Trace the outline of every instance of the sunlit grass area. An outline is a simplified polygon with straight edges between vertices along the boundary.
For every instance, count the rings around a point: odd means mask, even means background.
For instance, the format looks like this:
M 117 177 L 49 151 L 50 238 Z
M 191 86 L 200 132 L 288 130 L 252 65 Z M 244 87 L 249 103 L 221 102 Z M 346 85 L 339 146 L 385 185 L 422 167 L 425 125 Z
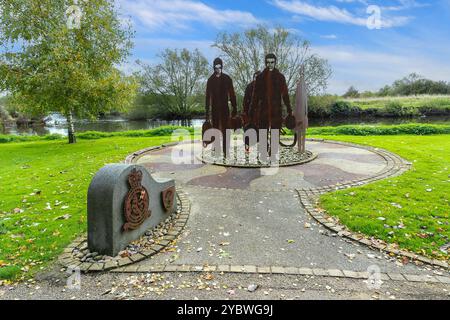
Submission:
M 396 153 L 413 163 L 413 169 L 399 177 L 389 179 L 358 188 L 348 189 L 324 195 L 320 198 L 320 206 L 330 214 L 339 218 L 341 222 L 352 230 L 381 239 L 389 243 L 396 243 L 401 247 L 431 257 L 441 259 L 449 259 L 448 251 L 444 253 L 440 248 L 450 242 L 449 212 L 450 176 L 450 135 L 428 136 L 374 136 L 362 137 L 342 136 L 324 137 L 330 139 L 350 142 L 383 148 Z
M 65 140 L 6 143 L 0 146 L 0 279 L 19 279 L 29 277 L 52 262 L 76 236 L 86 231 L 86 197 L 89 184 L 94 174 L 105 164 L 120 162 L 127 155 L 139 149 L 172 141 L 170 136 L 146 137 L 136 133 L 134 137 L 125 136 L 103 137 L 91 134 L 92 140 L 80 139 L 76 145 L 69 145 Z M 341 191 L 325 195 L 321 199 L 321 206 L 331 214 L 336 216 L 351 229 L 397 244 L 402 248 L 440 259 L 448 259 L 448 253 L 441 252 L 440 248 L 449 242 L 450 231 L 449 226 L 450 146 L 450 134 L 430 136 L 405 135 L 383 136 L 315 135 L 319 137 L 380 147 L 396 153 L 413 163 L 413 170 L 401 176 L 358 188 Z
M 171 137 L 132 138 L 120 137 L 95 140 L 80 140 L 76 145 L 70 145 L 63 141 L 51 141 L 3 144 L 0 148 L 0 279 L 14 279 L 33 274 L 58 256 L 67 245 L 79 234 L 86 231 L 86 201 L 88 186 L 94 174 L 106 164 L 120 162 L 129 154 L 140 149 L 169 142 Z

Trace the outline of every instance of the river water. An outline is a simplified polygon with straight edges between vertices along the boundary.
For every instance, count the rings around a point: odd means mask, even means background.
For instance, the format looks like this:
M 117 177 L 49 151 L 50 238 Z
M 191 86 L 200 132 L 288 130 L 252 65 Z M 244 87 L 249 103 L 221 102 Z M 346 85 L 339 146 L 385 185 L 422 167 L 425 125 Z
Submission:
M 198 119 L 188 121 L 184 120 L 170 121 L 155 120 L 139 121 L 130 121 L 121 117 L 108 117 L 110 118 L 95 121 L 81 120 L 75 120 L 75 132 L 97 131 L 106 132 L 116 132 L 134 130 L 148 130 L 168 125 L 198 127 L 202 127 L 204 120 Z M 310 119 L 310 126 L 314 127 L 346 125 L 379 124 L 389 125 L 390 124 L 404 124 L 414 122 L 422 123 L 445 124 L 450 124 L 450 117 L 444 117 L 409 118 L 397 119 L 399 118 L 368 118 L 364 119 L 358 118 L 334 119 Z M 14 125 L 0 126 L 0 134 L 39 135 L 56 134 L 67 135 L 67 124 L 65 119 L 61 116 L 57 114 L 53 114 L 48 117 L 47 125 L 25 126 L 18 127 Z

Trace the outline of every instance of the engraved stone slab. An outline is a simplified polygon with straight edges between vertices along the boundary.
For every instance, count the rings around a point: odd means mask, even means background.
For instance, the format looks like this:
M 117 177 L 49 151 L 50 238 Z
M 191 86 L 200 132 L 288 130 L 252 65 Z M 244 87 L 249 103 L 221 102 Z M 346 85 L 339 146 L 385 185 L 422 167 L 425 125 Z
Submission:
M 177 201 L 175 201 L 175 180 L 163 179 L 155 180 L 144 167 L 138 165 L 118 164 L 112 164 L 104 167 L 96 174 L 91 183 L 88 192 L 87 206 L 88 214 L 88 247 L 91 252 L 97 252 L 102 255 L 115 256 L 131 242 L 140 238 L 145 232 L 161 223 L 173 212 L 177 209 Z

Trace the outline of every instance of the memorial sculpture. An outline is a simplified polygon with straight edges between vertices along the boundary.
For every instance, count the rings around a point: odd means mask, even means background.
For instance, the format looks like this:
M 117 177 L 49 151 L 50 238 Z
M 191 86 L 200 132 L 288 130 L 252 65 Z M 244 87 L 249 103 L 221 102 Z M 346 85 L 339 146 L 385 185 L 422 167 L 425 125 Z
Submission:
M 258 71 L 254 73 L 253 80 L 250 84 L 247 85 L 244 96 L 243 103 L 243 111 L 242 115 L 244 126 L 250 124 L 254 122 L 249 116 L 251 104 L 254 96 L 256 80 L 257 78 L 261 73 L 262 72 Z
M 131 242 L 138 239 L 146 232 L 167 219 L 177 208 L 175 184 L 174 180 L 154 180 L 145 168 L 137 165 L 113 164 L 104 167 L 95 175 L 89 187 L 87 203 L 88 215 L 88 247 L 91 252 L 96 252 L 103 255 L 115 256 Z
M 231 128 L 231 118 L 236 118 L 237 114 L 237 102 L 232 80 L 228 75 L 223 73 L 223 61 L 219 58 L 214 59 L 214 74 L 210 76 L 207 82 L 206 93 L 206 123 L 210 122 L 211 124 L 204 125 L 204 127 L 221 131 L 221 140 L 223 156 L 226 157 L 230 146 L 230 140 L 227 134 L 227 130 Z M 229 103 L 231 102 L 232 110 L 230 114 Z
M 252 146 L 258 145 L 257 158 L 266 164 L 268 155 L 271 163 L 280 158 L 280 145 L 291 150 L 298 143 L 298 152 L 301 159 L 305 158 L 308 153 L 305 148 L 306 132 L 308 125 L 307 90 L 304 77 L 304 68 L 301 69 L 301 77 L 296 90 L 296 102 L 294 110 L 292 110 L 288 87 L 285 76 L 277 69 L 277 56 L 269 53 L 265 58 L 265 69 L 261 72 L 256 72 L 251 83 L 247 85 L 244 96 L 242 114 L 237 116 L 236 98 L 232 79 L 227 75 L 223 73 L 223 61 L 217 57 L 214 62 L 214 73 L 208 80 L 206 92 L 206 121 L 203 126 L 202 131 L 204 148 L 214 141 L 211 154 L 214 163 L 232 164 L 232 159 L 238 159 L 237 150 L 244 150 L 237 148 L 235 135 L 234 146 L 235 153 L 232 158 L 228 158 L 230 149 L 230 142 L 233 130 L 244 128 L 243 143 L 245 147 L 246 160 Z M 286 144 L 280 138 L 280 131 L 284 134 L 283 127 L 290 129 L 294 132 L 294 140 L 292 144 Z M 221 148 L 223 152 L 223 160 L 218 159 L 214 151 Z M 232 110 L 230 114 L 229 103 L 231 103 Z M 283 113 L 288 114 L 284 119 Z
M 262 73 L 258 71 L 254 73 L 253 80 L 250 84 L 247 85 L 244 96 L 243 103 L 243 112 L 241 116 L 244 128 L 244 135 L 245 147 L 246 153 L 248 153 L 251 145 L 250 140 L 246 133 L 250 130 L 256 130 L 254 125 L 255 121 L 250 118 L 250 109 L 255 91 L 256 78 Z
M 265 132 L 265 137 L 259 136 L 259 141 L 268 141 L 268 147 L 269 155 L 275 155 L 279 153 L 278 138 L 276 143 L 269 143 L 273 139 L 275 135 L 279 137 L 279 132 L 283 125 L 283 102 L 287 109 L 287 115 L 293 117 L 288 88 L 285 77 L 276 67 L 277 57 L 273 54 L 268 54 L 265 58 L 266 67 L 262 73 L 256 79 L 255 88 L 249 114 L 256 128 L 261 132 Z

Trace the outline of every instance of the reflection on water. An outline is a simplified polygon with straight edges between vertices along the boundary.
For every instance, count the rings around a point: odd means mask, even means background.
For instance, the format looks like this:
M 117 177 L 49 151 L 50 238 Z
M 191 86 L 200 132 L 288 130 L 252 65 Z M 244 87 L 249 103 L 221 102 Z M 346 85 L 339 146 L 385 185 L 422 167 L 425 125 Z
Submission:
M 112 117 L 107 119 L 95 121 L 81 120 L 75 122 L 75 128 L 76 132 L 96 131 L 107 132 L 117 132 L 133 130 L 148 130 L 168 125 L 196 127 L 201 127 L 204 121 L 203 119 L 167 121 L 158 120 L 136 121 L 129 121 L 120 117 Z M 450 117 L 438 117 L 408 118 L 399 119 L 397 118 L 367 118 L 363 119 L 359 118 L 329 119 L 311 119 L 309 124 L 313 127 L 348 125 L 361 125 L 368 124 L 372 125 L 379 124 L 386 125 L 411 123 L 412 122 L 438 124 L 450 124 Z M 66 120 L 58 114 L 51 114 L 47 120 L 47 126 L 32 126 L 18 127 L 14 125 L 0 125 L 0 134 L 37 135 L 56 134 L 67 135 L 67 127 Z
M 168 121 L 158 120 L 136 121 L 131 121 L 118 117 L 114 117 L 103 120 L 93 121 L 83 120 L 75 121 L 74 127 L 76 132 L 96 131 L 105 132 L 118 132 L 134 130 L 148 130 L 157 128 L 163 126 L 171 125 L 176 126 L 185 126 L 190 127 L 197 126 L 201 127 L 204 121 L 200 119 L 196 120 L 180 120 Z M 67 135 L 67 124 L 65 119 L 57 115 L 53 115 L 48 118 L 46 126 L 39 125 L 33 126 L 19 126 L 12 125 L 0 128 L 0 133 L 5 134 L 34 135 L 39 135 L 56 134 Z

